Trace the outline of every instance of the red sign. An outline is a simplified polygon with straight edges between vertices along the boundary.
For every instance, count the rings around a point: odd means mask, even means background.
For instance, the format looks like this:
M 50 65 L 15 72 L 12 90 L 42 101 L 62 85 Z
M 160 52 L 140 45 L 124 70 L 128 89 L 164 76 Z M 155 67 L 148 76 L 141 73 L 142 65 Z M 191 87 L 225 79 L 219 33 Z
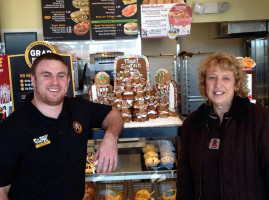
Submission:
M 10 93 L 10 87 L 9 76 L 8 65 L 7 56 L 1 56 L 0 54 L 0 121 L 6 117 L 9 112 Z

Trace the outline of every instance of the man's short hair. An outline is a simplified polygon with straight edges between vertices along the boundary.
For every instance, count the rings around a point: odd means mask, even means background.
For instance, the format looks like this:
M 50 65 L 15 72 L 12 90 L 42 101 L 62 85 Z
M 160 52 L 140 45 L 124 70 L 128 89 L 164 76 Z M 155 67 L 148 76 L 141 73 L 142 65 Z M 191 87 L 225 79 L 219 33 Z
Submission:
M 68 65 L 67 63 L 62 56 L 59 55 L 54 53 L 45 53 L 47 54 L 43 54 L 35 59 L 32 65 L 31 70 L 31 74 L 34 75 L 35 75 L 36 71 L 36 69 L 39 63 L 44 60 L 56 60 L 61 62 L 68 68 Z M 69 73 L 69 69 L 68 69 L 68 73 Z

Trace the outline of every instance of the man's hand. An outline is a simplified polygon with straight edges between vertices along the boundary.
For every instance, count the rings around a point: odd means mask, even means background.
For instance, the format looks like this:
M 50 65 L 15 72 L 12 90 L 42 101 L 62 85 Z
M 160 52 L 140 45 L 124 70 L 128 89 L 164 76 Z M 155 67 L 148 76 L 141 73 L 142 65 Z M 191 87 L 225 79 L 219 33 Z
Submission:
M 103 169 L 102 173 L 103 175 L 107 173 L 109 174 L 111 171 L 116 169 L 118 157 L 117 159 L 117 152 L 118 148 L 117 143 L 117 139 L 112 134 L 108 134 L 106 133 L 104 137 L 97 150 L 95 160 L 98 160 L 97 172 L 99 173 L 102 166 L 103 164 Z
M 11 185 L 7 185 L 9 186 L 1 187 L 0 188 L 0 200 L 9 200 L 8 196 L 8 192 L 10 188 Z
M 97 149 L 95 160 L 98 160 L 97 172 L 100 172 L 100 170 L 103 164 L 103 169 L 102 173 L 103 175 L 107 173 L 109 173 L 116 168 L 118 159 L 117 157 L 117 153 L 118 149 L 117 142 L 119 136 L 123 128 L 123 121 L 121 113 L 116 109 L 118 108 L 113 107 L 104 120 L 102 124 L 102 126 L 105 130 L 105 134 L 103 139 L 99 146 L 98 151 Z

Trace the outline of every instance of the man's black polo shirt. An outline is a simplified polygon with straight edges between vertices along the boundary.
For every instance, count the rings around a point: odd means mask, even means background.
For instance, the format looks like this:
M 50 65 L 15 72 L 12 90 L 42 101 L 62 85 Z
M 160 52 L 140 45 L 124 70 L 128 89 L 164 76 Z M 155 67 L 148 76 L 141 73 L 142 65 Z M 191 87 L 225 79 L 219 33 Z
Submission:
M 85 168 L 88 134 L 92 128 L 96 128 L 101 127 L 102 122 L 111 109 L 111 107 L 90 102 L 82 99 L 74 98 L 65 98 L 63 109 L 58 119 L 54 119 L 46 117 L 39 112 L 30 101 L 27 101 L 24 106 L 10 115 L 0 126 L 0 187 L 11 184 L 9 195 L 10 200 L 82 200 L 84 193 Z

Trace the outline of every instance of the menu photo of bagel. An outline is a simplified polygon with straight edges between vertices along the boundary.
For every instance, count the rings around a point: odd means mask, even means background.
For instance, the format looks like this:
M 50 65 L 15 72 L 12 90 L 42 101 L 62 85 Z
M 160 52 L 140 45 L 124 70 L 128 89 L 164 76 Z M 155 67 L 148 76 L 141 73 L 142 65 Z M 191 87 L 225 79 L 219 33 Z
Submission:
M 90 24 L 89 20 L 83 20 L 83 21 L 79 23 L 74 26 L 73 30 L 76 35 L 80 35 L 78 36 L 84 35 L 88 32 L 90 28 Z
M 138 34 L 138 24 L 135 22 L 129 22 L 125 24 L 124 25 L 124 33 L 128 35 L 134 35 Z
M 122 11 L 122 15 L 126 17 L 130 17 L 136 14 L 137 12 L 137 4 L 133 4 L 126 6 Z

